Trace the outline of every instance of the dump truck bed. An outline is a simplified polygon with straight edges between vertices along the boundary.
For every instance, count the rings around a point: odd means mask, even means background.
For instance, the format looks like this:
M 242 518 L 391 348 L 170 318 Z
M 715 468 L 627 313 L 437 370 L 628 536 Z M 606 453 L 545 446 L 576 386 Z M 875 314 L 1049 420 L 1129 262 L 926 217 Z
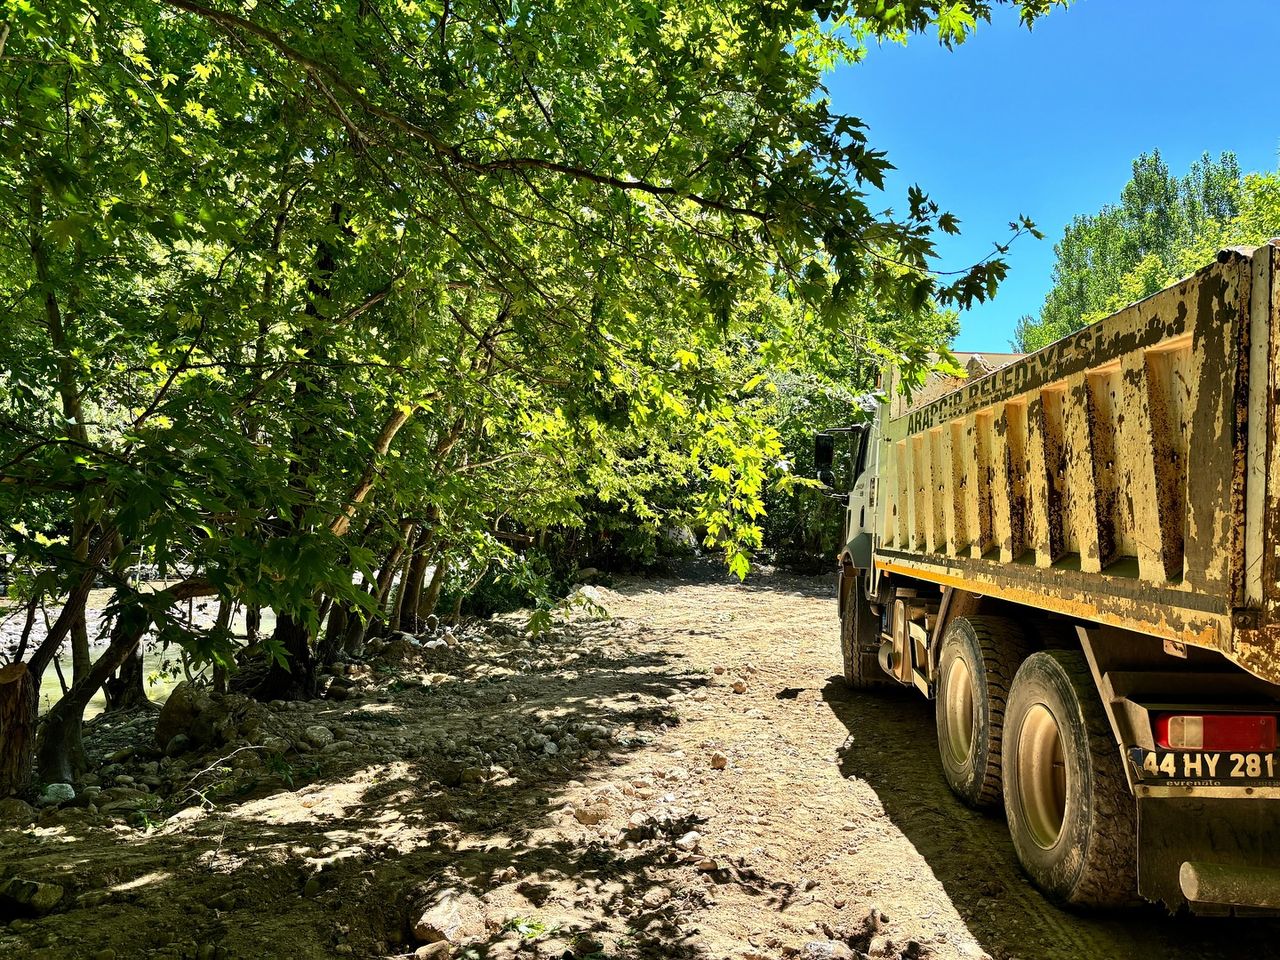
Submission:
M 1062 340 L 906 409 L 882 424 L 880 486 L 874 498 L 879 534 L 874 563 L 884 570 L 1163 638 L 1172 654 L 1185 645 L 1215 649 L 1261 678 L 1280 684 L 1280 461 L 1276 371 L 1280 358 L 1280 246 L 1274 241 L 1257 249 L 1233 248 L 1196 274 Z

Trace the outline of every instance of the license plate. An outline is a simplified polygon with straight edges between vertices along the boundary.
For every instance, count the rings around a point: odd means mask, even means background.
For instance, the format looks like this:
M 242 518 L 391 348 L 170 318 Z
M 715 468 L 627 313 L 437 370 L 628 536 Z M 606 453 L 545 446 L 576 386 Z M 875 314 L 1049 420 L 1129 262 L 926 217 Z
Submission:
M 1137 776 L 1141 781 L 1171 784 L 1223 785 L 1246 784 L 1277 784 L 1277 773 L 1280 769 L 1280 756 L 1275 753 L 1243 752 L 1212 752 L 1150 751 L 1135 746 L 1130 752 L 1130 759 L 1136 768 Z

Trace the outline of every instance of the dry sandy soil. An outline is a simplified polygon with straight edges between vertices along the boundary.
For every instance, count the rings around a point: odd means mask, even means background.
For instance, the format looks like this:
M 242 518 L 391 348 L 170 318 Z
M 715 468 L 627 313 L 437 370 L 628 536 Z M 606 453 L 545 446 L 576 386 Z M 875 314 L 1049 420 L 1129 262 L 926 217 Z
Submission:
M 1271 921 L 1199 921 L 1146 910 L 1108 916 L 1073 915 L 1049 904 L 1020 876 L 1002 820 L 968 811 L 950 796 L 938 771 L 931 705 L 909 693 L 851 694 L 840 683 L 831 581 L 764 573 L 739 586 L 714 576 L 621 582 L 597 594 L 612 617 L 579 616 L 533 642 L 509 627 L 463 633 L 457 648 L 392 650 L 359 669 L 346 700 L 276 707 L 243 738 L 186 759 L 128 746 L 148 735 L 154 716 L 94 723 L 89 743 L 99 756 L 126 745 L 100 776 L 92 803 L 47 811 L 32 825 L 0 827 L 0 880 L 17 877 L 61 885 L 65 892 L 52 913 L 13 919 L 0 929 L 0 958 L 228 958 L 357 956 L 668 958 L 750 960 L 860 956 L 1037 958 L 1274 957 L 1280 926 Z M 423 949 L 433 923 L 458 945 Z

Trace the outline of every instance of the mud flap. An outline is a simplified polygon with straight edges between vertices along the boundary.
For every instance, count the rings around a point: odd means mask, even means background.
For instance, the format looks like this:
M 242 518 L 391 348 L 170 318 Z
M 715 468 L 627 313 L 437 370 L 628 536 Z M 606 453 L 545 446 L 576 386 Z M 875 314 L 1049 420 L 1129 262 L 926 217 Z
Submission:
M 869 570 L 872 565 L 872 538 L 869 533 L 865 532 L 859 534 L 847 543 L 846 549 L 852 560 L 854 566 L 863 570 Z
M 1252 914 L 1276 915 L 1264 907 L 1280 890 L 1280 871 L 1275 871 L 1280 858 L 1280 799 L 1249 797 L 1216 798 L 1180 797 L 1140 797 L 1137 802 L 1138 820 L 1138 883 L 1140 896 L 1153 901 L 1162 901 L 1173 912 L 1185 905 L 1199 915 Z M 1212 894 L 1204 883 L 1189 888 L 1197 900 L 1188 900 L 1184 880 L 1196 875 L 1226 878 Z M 1229 882 L 1234 875 L 1243 882 L 1236 884 Z

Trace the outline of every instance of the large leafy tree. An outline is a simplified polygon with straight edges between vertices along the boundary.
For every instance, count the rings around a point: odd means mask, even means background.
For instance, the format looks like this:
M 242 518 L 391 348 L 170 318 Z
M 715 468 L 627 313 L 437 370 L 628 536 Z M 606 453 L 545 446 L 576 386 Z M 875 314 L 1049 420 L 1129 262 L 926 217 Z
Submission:
M 873 316 L 911 317 L 992 295 L 1006 268 L 999 254 L 943 281 L 932 271 L 933 235 L 959 225 L 915 188 L 895 216 L 876 195 L 888 165 L 857 119 L 832 112 L 821 75 L 871 34 L 895 38 L 933 26 L 943 44 L 959 43 L 997 4 L 985 2 L 556 3 L 442 2 L 120 2 L 6 0 L 0 32 L 0 511 L 8 521 L 2 544 L 24 570 L 17 597 L 29 618 L 48 599 L 62 604 L 48 635 L 9 651 L 28 692 L 68 636 L 81 658 L 71 689 L 46 720 L 38 761 L 43 778 L 68 779 L 79 765 L 79 720 L 90 695 L 114 673 L 121 684 L 147 631 L 224 670 L 234 667 L 231 610 L 275 610 L 274 634 L 248 638 L 271 668 L 258 687 L 264 695 L 311 695 L 316 640 L 327 617 L 324 652 L 354 641 L 366 623 L 409 624 L 440 595 L 439 570 L 481 568 L 528 531 L 574 520 L 588 496 L 650 515 L 655 473 L 689 485 L 700 522 L 740 573 L 759 538 L 765 482 L 785 473 L 780 440 L 755 398 L 769 368 L 825 361 L 827 337 L 919 370 L 936 344 Z M 99 581 L 114 589 L 106 648 L 91 661 L 83 617 L 87 592 Z M 180 621 L 175 600 L 216 596 L 221 613 L 211 630 Z M 6 791 L 25 783 L 26 737 L 7 737 Z M 162 587 L 142 587 L 129 573 L 135 557 L 160 567 Z M 1050 0 L 1011 2 L 1030 23 Z

